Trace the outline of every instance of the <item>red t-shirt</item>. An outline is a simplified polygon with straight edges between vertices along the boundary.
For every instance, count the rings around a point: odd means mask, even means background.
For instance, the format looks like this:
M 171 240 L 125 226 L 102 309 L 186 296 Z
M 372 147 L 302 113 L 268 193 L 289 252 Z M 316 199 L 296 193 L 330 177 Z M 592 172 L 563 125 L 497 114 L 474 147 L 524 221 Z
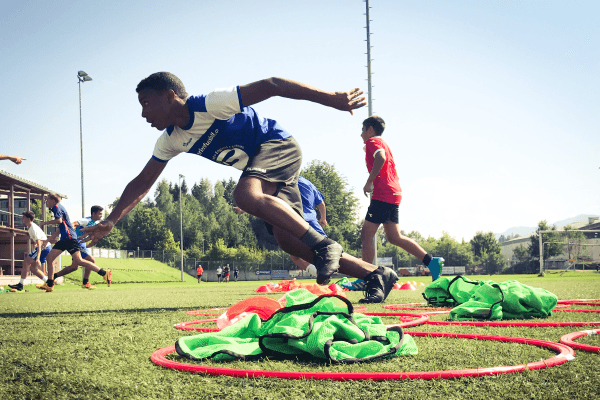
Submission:
M 400 204 L 402 197 L 402 190 L 399 181 L 393 156 L 386 142 L 380 137 L 376 136 L 371 138 L 367 141 L 365 149 L 366 153 L 366 162 L 369 173 L 372 171 L 375 155 L 378 151 L 384 151 L 386 159 L 381 170 L 373 182 L 374 188 L 371 198 L 377 200 L 392 204 Z

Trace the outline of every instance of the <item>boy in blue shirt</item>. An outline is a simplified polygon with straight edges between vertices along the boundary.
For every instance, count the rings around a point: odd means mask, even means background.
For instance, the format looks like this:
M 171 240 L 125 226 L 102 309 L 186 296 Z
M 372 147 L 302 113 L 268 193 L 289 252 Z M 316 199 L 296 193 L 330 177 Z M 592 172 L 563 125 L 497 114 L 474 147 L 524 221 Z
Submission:
M 128 184 L 110 216 L 97 226 L 84 229 L 84 240 L 91 240 L 91 246 L 110 232 L 116 223 L 144 198 L 171 158 L 183 152 L 196 154 L 218 163 L 232 166 L 243 171 L 234 193 L 235 202 L 240 208 L 272 225 L 275 238 L 284 251 L 314 264 L 318 270 L 317 282 L 323 284 L 329 281 L 331 275 L 339 269 L 343 273 L 360 278 L 377 274 L 381 294 L 380 301 L 384 300 L 398 278 L 391 269 L 380 268 L 344 253 L 340 245 L 319 233 L 304 220 L 298 184 L 298 176 L 303 154 L 296 140 L 274 120 L 260 117 L 251 106 L 276 96 L 314 102 L 340 110 L 350 112 L 365 105 L 364 93 L 358 88 L 343 92 L 329 92 L 283 78 L 270 78 L 244 85 L 215 90 L 206 95 L 189 97 L 182 82 L 173 74 L 160 71 L 140 81 L 136 89 L 143 116 L 151 126 L 163 131 L 155 146 L 153 155 L 139 175 Z
M 47 257 L 48 280 L 38 288 L 47 292 L 52 292 L 54 289 L 54 280 L 60 276 L 64 275 L 64 270 L 54 274 L 54 269 L 53 262 L 64 251 L 68 251 L 72 258 L 73 264 L 70 268 L 81 266 L 96 272 L 106 280 L 108 277 L 107 272 L 90 262 L 82 259 L 80 249 L 80 245 L 75 230 L 72 225 L 65 208 L 60 204 L 61 198 L 58 194 L 51 194 L 46 199 L 46 204 L 52 212 L 56 219 L 40 223 L 40 227 L 47 225 L 59 225 L 60 239 L 54 246 Z

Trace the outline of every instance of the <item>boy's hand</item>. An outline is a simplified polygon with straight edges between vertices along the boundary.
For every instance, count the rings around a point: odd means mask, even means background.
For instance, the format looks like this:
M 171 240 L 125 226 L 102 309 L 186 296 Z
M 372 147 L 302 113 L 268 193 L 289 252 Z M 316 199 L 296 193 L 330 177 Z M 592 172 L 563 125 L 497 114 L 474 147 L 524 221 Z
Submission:
M 374 188 L 374 186 L 372 182 L 367 181 L 363 189 L 363 191 L 366 197 L 368 197 L 368 194 L 372 192 Z
M 323 227 L 329 226 L 328 225 L 328 224 L 325 218 L 323 218 L 318 221 L 318 223 Z
M 110 233 L 114 227 L 114 223 L 107 219 L 96 225 L 91 227 L 83 228 L 82 231 L 84 235 L 78 239 L 81 242 L 85 242 L 92 241 L 86 246 L 90 247 L 94 246 L 98 241 Z
M 236 212 L 236 213 L 240 215 L 245 213 L 245 211 L 238 207 L 235 206 L 233 207 Z
M 349 111 L 353 116 L 353 110 L 360 108 L 366 105 L 366 101 L 364 96 L 361 96 L 365 93 L 359 88 L 356 88 L 349 91 L 343 92 L 335 92 L 332 102 L 328 105 L 339 110 L 344 111 Z

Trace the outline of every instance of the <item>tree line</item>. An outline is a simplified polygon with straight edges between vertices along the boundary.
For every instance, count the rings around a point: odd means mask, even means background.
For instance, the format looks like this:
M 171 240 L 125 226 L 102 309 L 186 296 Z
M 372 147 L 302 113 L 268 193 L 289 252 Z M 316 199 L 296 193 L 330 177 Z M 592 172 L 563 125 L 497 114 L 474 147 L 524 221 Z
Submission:
M 152 198 L 148 197 L 137 205 L 130 213 L 117 223 L 113 231 L 96 245 L 103 248 L 152 250 L 176 253 L 180 251 L 181 231 L 183 231 L 184 257 L 205 260 L 242 260 L 263 262 L 276 253 L 283 258 L 275 240 L 267 231 L 263 221 L 248 214 L 238 215 L 234 209 L 233 193 L 237 182 L 231 178 L 213 183 L 204 177 L 190 188 L 184 179 L 181 185 L 163 180 L 159 182 Z M 313 160 L 299 173 L 312 182 L 324 196 L 329 226 L 325 227 L 327 235 L 341 244 L 347 252 L 357 257 L 361 256 L 360 233 L 364 219 L 359 219 L 359 200 L 345 178 L 332 165 L 323 161 Z M 423 237 L 419 232 L 414 231 L 404 234 L 418 242 L 428 253 L 445 258 L 447 266 L 481 265 L 486 273 L 497 273 L 507 268 L 506 260 L 502 257 L 500 243 L 491 232 L 479 232 L 469 241 L 457 241 L 445 231 L 441 238 Z M 399 248 L 388 243 L 381 228 L 376 236 L 378 257 L 392 257 L 396 266 L 403 268 L 420 265 L 421 261 Z M 535 257 L 536 246 L 515 250 L 515 258 L 519 263 Z M 552 254 L 559 250 L 559 245 L 548 245 L 545 250 Z M 540 223 L 540 229 L 547 226 Z M 118 198 L 111 206 L 116 205 Z

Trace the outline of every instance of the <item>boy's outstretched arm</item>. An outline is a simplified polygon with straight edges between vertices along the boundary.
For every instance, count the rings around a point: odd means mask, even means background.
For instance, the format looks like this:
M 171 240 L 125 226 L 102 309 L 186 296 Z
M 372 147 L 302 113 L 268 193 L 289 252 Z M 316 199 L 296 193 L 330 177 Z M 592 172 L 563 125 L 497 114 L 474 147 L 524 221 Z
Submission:
M 167 163 L 158 161 L 151 158 L 139 175 L 130 182 L 126 187 L 116 206 L 105 220 L 95 226 L 81 229 L 84 234 L 80 239 L 81 242 L 92 241 L 88 246 L 93 247 L 98 241 L 109 233 L 117 222 L 135 207 L 144 197 L 158 178 L 164 169 Z
M 363 91 L 357 88 L 348 91 L 338 92 L 329 92 L 298 82 L 282 78 L 273 77 L 248 84 L 240 86 L 240 94 L 243 106 L 250 106 L 265 100 L 271 97 L 278 96 L 293 99 L 305 100 L 317 103 L 344 111 L 349 111 L 352 115 L 354 110 L 366 105 L 365 97 L 363 96 Z

